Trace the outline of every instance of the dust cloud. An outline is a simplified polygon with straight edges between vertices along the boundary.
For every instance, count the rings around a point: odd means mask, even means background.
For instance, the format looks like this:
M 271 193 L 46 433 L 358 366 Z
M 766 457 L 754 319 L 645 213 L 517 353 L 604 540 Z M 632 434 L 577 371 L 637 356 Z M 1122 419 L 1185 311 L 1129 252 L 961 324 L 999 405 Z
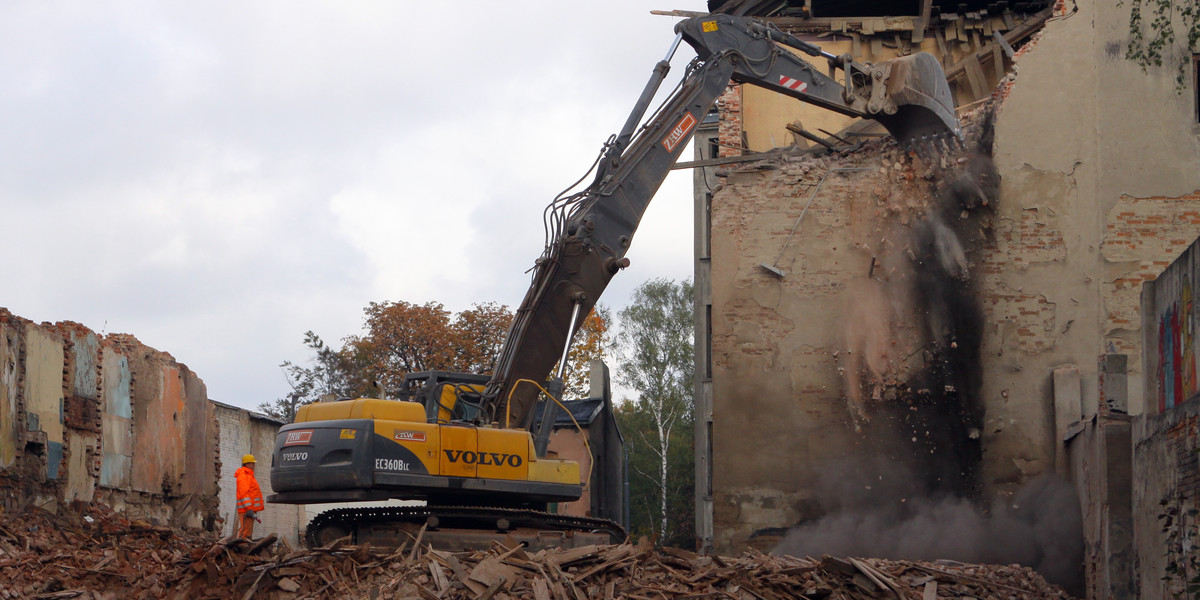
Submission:
M 974 124 L 970 146 L 956 157 L 910 154 L 899 160 L 884 158 L 885 170 L 894 181 L 906 179 L 922 186 L 895 187 L 888 197 L 907 192 L 900 205 L 922 207 L 913 212 L 893 211 L 882 225 L 870 276 L 847 284 L 843 335 L 845 344 L 839 360 L 856 453 L 841 464 L 827 464 L 816 487 L 822 517 L 791 529 L 775 553 L 796 555 L 845 555 L 917 560 L 947 559 L 968 562 L 1020 564 L 1037 569 L 1045 578 L 1074 592 L 1080 587 L 1083 543 L 1079 503 L 1070 484 L 1048 477 L 1030 481 L 1015 495 L 986 505 L 981 481 L 983 404 L 981 346 L 985 321 L 977 274 L 983 247 L 989 240 L 1000 180 L 990 155 L 992 114 L 986 114 Z
M 950 495 L 927 497 L 920 481 L 905 465 L 869 459 L 854 463 L 834 464 L 823 470 L 826 474 L 821 502 L 832 510 L 823 518 L 792 528 L 772 553 L 779 555 L 818 556 L 825 554 L 929 561 L 943 559 L 972 563 L 1017 564 L 1033 567 L 1049 581 L 1074 592 L 1082 585 L 1083 538 L 1080 505 L 1072 487 L 1063 480 L 1047 476 L 1029 482 L 1009 501 L 998 501 L 985 510 L 966 499 Z

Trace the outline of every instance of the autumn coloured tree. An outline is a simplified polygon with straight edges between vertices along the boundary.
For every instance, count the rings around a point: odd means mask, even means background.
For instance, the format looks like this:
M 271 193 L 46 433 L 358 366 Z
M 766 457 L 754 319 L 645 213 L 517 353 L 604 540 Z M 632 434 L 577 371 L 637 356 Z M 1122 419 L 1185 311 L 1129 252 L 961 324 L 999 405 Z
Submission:
M 610 312 L 606 307 L 596 306 L 583 322 L 573 339 L 573 343 L 568 353 L 568 369 L 565 377 L 563 399 L 579 399 L 587 396 L 590 391 L 590 366 L 593 360 L 604 360 L 606 350 L 611 342 L 608 326 L 610 319 Z M 554 371 L 556 373 L 558 368 L 556 364 Z
M 479 304 L 454 316 L 441 303 L 431 302 L 421 305 L 400 301 L 396 302 L 371 303 L 364 310 L 366 335 L 346 338 L 346 347 L 350 348 L 365 377 L 377 382 L 386 394 L 394 397 L 400 391 L 403 378 L 408 373 L 433 370 L 479 373 L 490 373 L 497 353 L 511 324 L 512 314 L 506 307 L 492 303 Z
M 435 370 L 491 375 L 514 315 L 507 306 L 494 303 L 480 303 L 455 315 L 438 302 L 416 304 L 403 301 L 370 302 L 364 310 L 364 333 L 345 337 L 341 349 L 333 349 L 311 331 L 305 333 L 305 345 L 315 353 L 308 366 L 285 362 L 281 365 L 293 391 L 281 399 L 260 405 L 260 410 L 290 423 L 298 406 L 318 400 L 320 396 L 332 394 L 341 397 L 397 397 L 406 373 Z M 609 340 L 607 328 L 607 310 L 598 307 L 585 320 L 570 351 L 565 398 L 579 398 L 587 393 L 589 368 L 592 360 L 602 359 Z

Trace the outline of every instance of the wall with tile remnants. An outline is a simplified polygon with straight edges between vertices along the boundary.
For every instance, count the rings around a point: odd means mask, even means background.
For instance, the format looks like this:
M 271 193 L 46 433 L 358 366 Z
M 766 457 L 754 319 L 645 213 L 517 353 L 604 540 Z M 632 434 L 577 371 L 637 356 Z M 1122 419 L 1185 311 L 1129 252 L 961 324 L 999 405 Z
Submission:
M 35 324 L 0 308 L 0 486 L 6 502 L 32 501 L 53 510 L 60 503 L 101 501 L 132 515 L 193 527 L 210 526 L 217 514 L 217 422 L 204 385 L 197 375 L 165 353 L 148 347 L 128 335 L 101 336 L 79 324 L 68 322 Z
M 983 407 L 979 480 L 984 498 L 1005 500 L 1042 474 L 1074 478 L 1083 506 L 1088 551 L 1095 557 L 1107 535 L 1098 516 L 1109 510 L 1105 494 L 1086 495 L 1088 489 L 1107 489 L 1108 464 L 1095 464 L 1098 455 L 1120 462 L 1121 439 L 1129 440 L 1128 425 L 1118 415 L 1156 412 L 1160 398 L 1146 394 L 1141 358 L 1149 326 L 1138 311 L 1141 282 L 1152 279 L 1200 234 L 1197 204 L 1200 195 L 1200 137 L 1189 90 L 1177 93 L 1171 68 L 1144 71 L 1121 57 L 1128 26 L 1128 9 L 1110 1 L 1079 4 L 1077 13 L 1061 12 L 1017 58 L 1018 73 L 999 88 L 993 154 L 1001 185 L 982 247 L 967 256 L 982 307 L 980 400 Z M 864 452 L 874 441 L 837 432 L 854 431 L 854 397 L 843 376 L 855 342 L 869 350 L 878 338 L 892 344 L 879 353 L 859 352 L 855 368 L 880 360 L 900 383 L 922 357 L 922 334 L 906 317 L 894 317 L 895 294 L 880 294 L 874 279 L 891 268 L 879 250 L 889 231 L 882 223 L 908 227 L 924 196 L 897 180 L 912 164 L 869 149 L 837 160 L 779 158 L 733 172 L 712 200 L 713 512 L 715 549 L 725 552 L 747 544 L 769 546 L 776 529 L 816 519 L 834 506 L 821 491 L 847 489 L 836 457 Z M 1072 428 L 1101 415 L 1118 434 L 1080 436 L 1073 456 L 1062 438 Z M 840 324 L 868 322 L 889 314 L 890 337 L 846 333 Z M 868 404 L 888 401 L 888 380 L 858 398 Z M 783 247 L 780 280 L 757 265 L 774 261 Z M 874 297 L 876 310 L 866 310 L 848 299 Z M 829 177 L 815 199 L 810 192 L 826 173 Z M 833 167 L 873 169 L 833 175 Z M 1117 560 L 1102 567 L 1111 571 L 1124 567 Z M 749 95 L 740 108 L 749 115 Z

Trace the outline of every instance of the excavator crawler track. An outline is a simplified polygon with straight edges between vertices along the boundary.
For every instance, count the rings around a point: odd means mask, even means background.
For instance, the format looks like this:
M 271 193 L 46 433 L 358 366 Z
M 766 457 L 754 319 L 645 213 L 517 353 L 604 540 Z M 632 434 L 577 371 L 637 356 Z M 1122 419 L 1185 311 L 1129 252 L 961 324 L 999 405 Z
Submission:
M 533 550 L 544 548 L 569 548 L 592 544 L 620 543 L 628 537 L 621 526 L 611 520 L 555 514 L 531 509 L 487 507 L 445 506 L 416 506 L 412 507 L 380 507 L 336 509 L 324 512 L 313 519 L 306 530 L 305 541 L 311 547 L 321 547 L 348 535 L 354 543 L 386 547 L 397 547 L 420 536 L 422 543 L 429 543 L 438 549 L 456 551 L 486 548 L 497 542 L 509 546 L 523 545 Z

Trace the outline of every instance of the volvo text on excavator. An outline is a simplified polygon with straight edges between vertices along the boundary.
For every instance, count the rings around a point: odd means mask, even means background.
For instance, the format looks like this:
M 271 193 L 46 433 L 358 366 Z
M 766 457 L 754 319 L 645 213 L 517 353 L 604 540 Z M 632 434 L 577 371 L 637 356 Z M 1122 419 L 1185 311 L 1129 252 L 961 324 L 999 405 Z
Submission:
M 629 264 L 625 256 L 645 209 L 709 109 L 730 81 L 759 86 L 839 113 L 876 120 L 903 144 L 953 144 L 960 136 L 948 83 L 936 57 L 922 52 L 868 65 L 833 54 L 752 18 L 718 14 L 689 18 L 676 25 L 677 36 L 666 58 L 659 62 L 623 128 L 606 142 L 590 184 L 577 193 L 564 192 L 546 208 L 547 242 L 491 375 L 432 372 L 410 374 L 395 399 L 360 399 L 310 404 L 299 409 L 294 423 L 281 428 L 274 448 L 269 502 L 296 504 L 402 499 L 425 500 L 426 506 L 337 509 L 320 514 L 308 527 L 307 542 L 316 546 L 350 534 L 359 543 L 397 545 L 424 527 L 423 541 L 445 548 L 465 548 L 497 540 L 534 546 L 567 546 L 618 541 L 626 534 L 614 521 L 546 513 L 547 504 L 580 499 L 584 481 L 577 463 L 546 456 L 557 405 L 544 399 L 557 391 L 543 388 L 556 363 L 560 365 L 555 381 L 561 381 L 570 340 L 613 276 Z M 642 123 L 651 101 L 666 76 L 670 60 L 682 39 L 697 51 L 677 89 Z M 824 74 L 799 54 L 827 61 L 831 69 L 842 70 L 842 82 Z M 539 400 L 549 402 L 535 423 L 535 407 Z

